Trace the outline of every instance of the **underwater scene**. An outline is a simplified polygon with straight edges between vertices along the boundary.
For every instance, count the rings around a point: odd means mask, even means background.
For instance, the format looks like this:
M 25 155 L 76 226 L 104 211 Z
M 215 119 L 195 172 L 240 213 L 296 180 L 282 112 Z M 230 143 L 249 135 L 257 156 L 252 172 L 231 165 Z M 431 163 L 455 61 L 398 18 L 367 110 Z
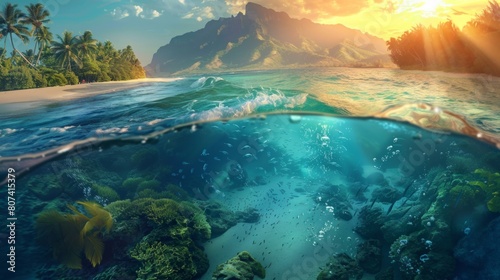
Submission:
M 225 73 L 215 76 L 188 76 L 165 81 L 146 82 L 131 88 L 69 101 L 43 101 L 0 104 L 0 183 L 4 202 L 1 217 L 6 222 L 0 234 L 3 243 L 1 279 L 368 279 L 497 279 L 500 272 L 496 264 L 500 256 L 497 244 L 500 219 L 500 124 L 497 93 L 500 79 L 482 75 L 411 71 L 392 69 L 312 68 Z
M 500 151 L 492 144 L 455 133 L 426 130 L 408 123 L 379 118 L 361 118 L 308 114 L 260 114 L 252 117 L 190 123 L 139 136 L 93 139 L 18 158 L 6 157 L 0 159 L 1 172 L 8 175 L 3 183 L 15 203 L 10 203 L 7 230 L 2 230 L 3 239 L 16 240 L 14 250 L 2 255 L 4 263 L 14 260 L 17 271 L 13 279 L 387 279 L 497 279 L 500 275 L 498 241 L 500 230 Z

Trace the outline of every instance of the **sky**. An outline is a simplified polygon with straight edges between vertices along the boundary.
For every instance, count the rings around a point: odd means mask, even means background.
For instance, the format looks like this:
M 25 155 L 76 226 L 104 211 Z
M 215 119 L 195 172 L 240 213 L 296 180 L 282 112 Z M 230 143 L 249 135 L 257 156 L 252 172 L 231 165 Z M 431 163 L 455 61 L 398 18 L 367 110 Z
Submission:
M 47 24 L 55 36 L 69 30 L 75 35 L 83 34 L 86 30 L 90 30 L 98 41 L 111 41 L 116 48 L 121 49 L 130 44 L 143 66 L 150 64 L 153 54 L 162 46 L 168 44 L 173 37 L 203 28 L 208 21 L 222 17 L 229 17 L 243 11 L 248 1 L 242 0 L 37 0 L 0 0 L 0 10 L 7 2 L 18 5 L 22 10 L 31 3 L 42 3 L 50 13 L 51 22 Z M 307 18 L 315 22 L 325 24 L 340 24 L 369 33 L 387 40 L 391 37 L 397 37 L 417 24 L 432 25 L 451 19 L 460 28 L 488 5 L 488 0 L 466 0 L 252 0 L 254 2 L 277 11 L 284 11 L 294 18 Z

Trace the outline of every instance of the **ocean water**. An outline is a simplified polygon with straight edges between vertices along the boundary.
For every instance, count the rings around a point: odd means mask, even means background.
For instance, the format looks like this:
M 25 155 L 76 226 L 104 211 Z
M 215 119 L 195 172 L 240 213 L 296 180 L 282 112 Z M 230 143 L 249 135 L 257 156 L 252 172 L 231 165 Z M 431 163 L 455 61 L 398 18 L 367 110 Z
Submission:
M 66 102 L 18 104 L 0 104 L 0 166 L 5 226 L 0 235 L 9 247 L 2 246 L 3 279 L 209 279 L 248 279 L 265 269 L 265 279 L 429 279 L 497 279 L 500 273 L 496 265 L 500 257 L 498 242 L 500 203 L 500 78 L 480 75 L 374 69 L 327 68 L 224 73 L 216 75 L 184 77 L 170 83 L 152 83 L 143 87 Z M 242 251 L 248 251 L 254 260 L 238 260 L 220 267 Z

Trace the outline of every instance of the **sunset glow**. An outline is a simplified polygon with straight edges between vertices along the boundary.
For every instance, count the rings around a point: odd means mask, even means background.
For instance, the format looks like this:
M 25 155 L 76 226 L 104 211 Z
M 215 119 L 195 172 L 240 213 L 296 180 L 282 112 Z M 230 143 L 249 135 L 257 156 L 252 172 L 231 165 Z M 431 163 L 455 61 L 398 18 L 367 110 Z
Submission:
M 438 16 L 439 12 L 444 10 L 446 7 L 451 6 L 440 0 L 406 0 L 398 6 L 396 13 L 403 13 L 407 12 L 420 14 L 424 17 L 428 18 L 429 17 L 434 17 Z
M 122 47 L 131 44 L 141 61 L 149 62 L 157 47 L 169 42 L 172 37 L 203 28 L 208 21 L 228 17 L 235 16 L 240 12 L 245 13 L 245 7 L 248 2 L 254 2 L 276 11 L 286 12 L 290 17 L 299 19 L 306 18 L 314 22 L 324 24 L 340 24 L 388 40 L 392 37 L 398 37 L 403 33 L 418 24 L 426 26 L 436 26 L 440 23 L 450 20 L 460 29 L 488 4 L 488 0 L 250 0 L 212 0 L 208 1 L 190 0 L 153 0 L 149 1 L 139 0 L 108 0 L 104 1 L 91 0 L 87 2 L 71 1 L 71 5 L 66 1 L 56 7 L 52 7 L 52 33 L 61 34 L 66 30 L 77 30 L 82 33 L 81 26 L 93 31 L 95 37 L 113 41 L 117 46 Z M 17 0 L 20 8 L 32 2 L 27 0 Z M 130 43 L 130 36 L 137 39 Z M 152 27 L 163 26 L 158 30 Z M 108 26 L 104 30 L 101 26 Z

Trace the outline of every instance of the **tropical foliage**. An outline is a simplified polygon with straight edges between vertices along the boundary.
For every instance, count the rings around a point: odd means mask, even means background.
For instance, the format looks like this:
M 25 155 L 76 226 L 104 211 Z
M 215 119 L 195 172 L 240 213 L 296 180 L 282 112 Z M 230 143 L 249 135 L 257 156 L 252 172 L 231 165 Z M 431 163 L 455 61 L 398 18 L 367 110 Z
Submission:
M 100 42 L 94 38 L 91 31 L 86 31 L 80 35 L 75 35 L 71 32 L 67 31 L 60 35 L 53 35 L 50 30 L 45 24 L 50 22 L 50 12 L 40 3 L 27 5 L 24 12 L 15 4 L 7 3 L 0 11 L 0 42 L 3 41 L 3 47 L 0 45 L 0 90 L 10 90 L 51 86 L 60 86 L 70 84 L 76 84 L 80 82 L 94 82 L 135 79 L 145 77 L 145 72 L 130 46 L 122 50 L 116 50 L 110 41 Z M 22 44 L 29 45 L 31 41 L 33 45 L 23 52 L 17 48 Z M 7 43 L 12 50 L 11 54 L 7 54 Z
M 465 25 L 461 31 L 451 20 L 440 24 L 436 27 L 425 27 L 419 24 L 397 38 L 392 38 L 386 42 L 393 62 L 403 69 L 438 70 L 483 73 L 500 75 L 500 59 L 497 52 L 497 47 L 500 43 L 500 6 L 496 0 L 489 2 L 488 6 L 479 14 Z

